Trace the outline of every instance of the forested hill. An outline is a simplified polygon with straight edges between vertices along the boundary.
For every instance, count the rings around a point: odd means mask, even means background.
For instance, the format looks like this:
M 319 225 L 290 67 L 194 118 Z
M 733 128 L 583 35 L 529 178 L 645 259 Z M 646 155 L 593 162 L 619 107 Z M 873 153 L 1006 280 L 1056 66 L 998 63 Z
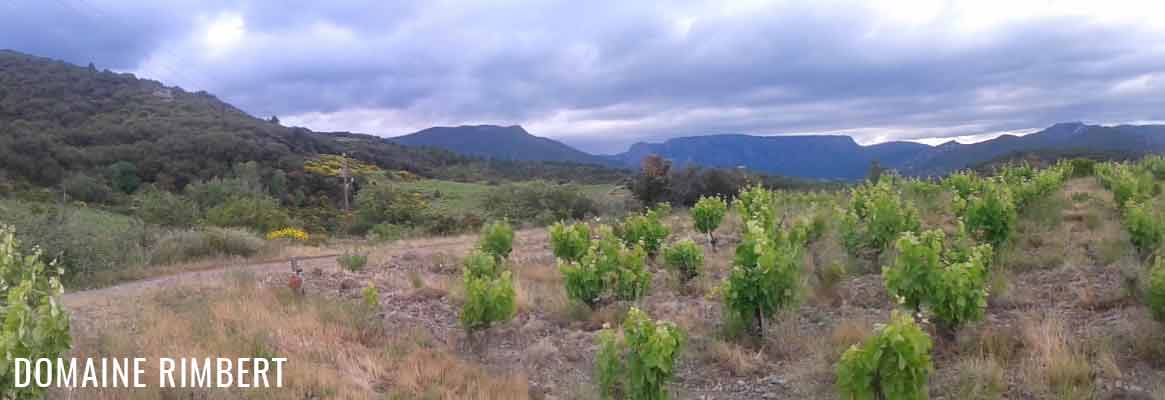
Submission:
M 51 186 L 74 174 L 99 174 L 114 163 L 127 162 L 135 166 L 141 180 L 176 190 L 191 182 L 227 175 L 235 163 L 255 160 L 266 171 L 282 170 L 294 184 L 306 160 L 321 154 L 343 153 L 385 169 L 403 170 L 430 177 L 480 179 L 540 178 L 587 181 L 620 179 L 621 171 L 552 163 L 488 162 L 442 150 L 407 147 L 375 136 L 346 133 L 320 133 L 301 128 L 291 128 L 251 116 L 205 92 L 194 93 L 128 74 L 79 66 L 7 50 L 0 50 L 0 182 L 28 183 L 39 186 Z
M 452 127 L 434 127 L 391 139 L 399 143 L 412 146 L 428 146 L 450 150 L 458 153 L 500 160 L 561 161 L 605 165 L 613 163 L 604 158 L 586 153 L 554 140 L 532 135 L 520 126 L 473 125 Z

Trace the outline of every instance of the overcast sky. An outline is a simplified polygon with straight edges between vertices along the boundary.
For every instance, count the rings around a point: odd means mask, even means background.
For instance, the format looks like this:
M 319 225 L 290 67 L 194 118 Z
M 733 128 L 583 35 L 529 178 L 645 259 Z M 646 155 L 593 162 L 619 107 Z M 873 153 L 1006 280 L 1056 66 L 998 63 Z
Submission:
M 669 137 L 719 133 L 787 134 L 796 133 L 847 133 L 862 143 L 958 136 L 971 141 L 1005 131 L 1023 133 L 1058 122 L 1124 123 L 1165 120 L 1165 1 L 932 1 L 706 1 L 407 1 L 174 0 L 0 0 L 0 47 L 128 72 L 192 90 L 205 89 L 257 116 L 278 115 L 285 124 L 395 136 L 431 126 L 487 123 L 524 126 L 533 134 L 552 137 L 592 152 L 616 152 L 637 141 L 660 141 Z

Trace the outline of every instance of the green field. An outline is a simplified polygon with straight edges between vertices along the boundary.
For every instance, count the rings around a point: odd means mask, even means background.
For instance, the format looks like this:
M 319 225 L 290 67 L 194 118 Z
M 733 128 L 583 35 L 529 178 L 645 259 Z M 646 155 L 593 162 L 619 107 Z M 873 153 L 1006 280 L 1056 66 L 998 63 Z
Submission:
M 401 189 L 420 192 L 430 201 L 430 205 L 435 211 L 454 214 L 468 212 L 479 212 L 483 209 L 482 202 L 488 192 L 498 186 L 481 183 L 468 183 L 440 180 L 420 180 L 399 183 Z M 604 204 L 612 201 L 620 201 L 629 195 L 625 189 L 615 184 L 591 184 L 587 185 L 577 185 L 580 191 L 600 204 Z

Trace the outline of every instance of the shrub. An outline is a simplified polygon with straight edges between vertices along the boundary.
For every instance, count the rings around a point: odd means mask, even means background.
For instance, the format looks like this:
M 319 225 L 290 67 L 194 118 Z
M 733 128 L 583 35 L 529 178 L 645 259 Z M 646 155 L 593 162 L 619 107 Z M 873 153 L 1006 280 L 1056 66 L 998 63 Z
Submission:
M 1094 160 L 1088 159 L 1077 158 L 1069 161 L 1070 175 L 1074 177 L 1079 177 L 1090 176 L 1094 174 L 1096 162 Z
M 748 180 L 747 176 L 733 169 L 723 168 L 705 168 L 690 164 L 681 169 L 672 170 L 667 178 L 667 203 L 691 207 L 700 199 L 706 197 L 727 197 L 736 195 Z
M 736 250 L 732 269 L 723 288 L 724 303 L 732 317 L 750 327 L 755 327 L 754 333 L 763 334 L 765 327 L 765 318 L 770 317 L 778 311 L 794 305 L 799 297 L 800 274 L 802 267 L 802 250 L 799 244 L 784 240 L 773 240 L 757 221 L 749 221 L 743 238 Z
M 512 183 L 499 186 L 487 192 L 482 201 L 482 205 L 487 215 L 493 218 L 520 221 L 527 221 L 542 225 L 564 220 L 580 220 L 597 213 L 597 204 L 576 185 L 561 185 L 538 181 L 520 183 Z
M 568 297 L 592 307 L 598 304 L 605 289 L 604 278 L 607 272 L 602 269 L 610 268 L 603 264 L 598 263 L 599 259 L 590 252 L 579 261 L 567 261 L 562 259 L 558 259 L 558 267 L 564 278 L 564 283 Z
M 151 249 L 149 259 L 151 264 L 170 264 L 217 256 L 232 256 L 247 257 L 257 254 L 265 245 L 262 239 L 250 232 L 238 229 L 209 227 L 204 229 L 174 231 L 163 234 Z
M 1069 172 L 1067 164 L 1059 164 L 1036 172 L 1029 167 L 1025 172 L 1012 172 L 1014 169 L 1004 169 L 1003 181 L 1009 185 L 1016 209 L 1024 209 L 1035 201 L 1050 195 L 1060 187 Z
M 371 309 L 375 309 L 379 307 L 379 290 L 376 286 L 369 282 L 367 286 L 362 290 L 362 295 L 364 304 L 367 308 Z
M 483 228 L 481 236 L 478 243 L 478 247 L 485 252 L 500 260 L 508 258 L 512 250 L 512 246 L 514 235 L 514 231 L 506 221 L 498 221 L 487 225 Z
M 983 318 L 987 303 L 987 264 L 990 258 L 991 250 L 990 245 L 985 244 L 971 248 L 968 252 L 959 254 L 966 255 L 960 259 L 948 260 L 946 265 L 935 273 L 935 278 L 930 280 L 933 285 L 927 299 L 927 308 L 935 317 L 940 328 L 949 333 L 968 322 L 977 321 Z
M 258 183 L 239 178 L 215 178 L 210 180 L 194 182 L 186 186 L 184 190 L 185 196 L 193 201 L 204 209 L 214 208 L 223 204 L 233 197 L 250 197 L 263 194 L 256 185 Z
M 710 243 L 715 250 L 716 242 L 714 232 L 722 222 L 727 210 L 727 206 L 724 200 L 718 197 L 701 197 L 695 204 L 691 211 L 692 217 L 694 221 L 695 228 L 700 232 L 708 235 Z
M 618 257 L 617 267 L 609 277 L 609 284 L 615 298 L 619 300 L 636 300 L 646 295 L 651 283 L 651 274 L 646 268 L 646 253 L 639 245 L 621 251 Z
M 664 256 L 665 264 L 679 273 L 682 281 L 686 282 L 699 275 L 704 262 L 704 257 L 702 249 L 693 241 L 689 239 L 674 244 L 664 249 Z
M 477 230 L 483 226 L 480 217 L 472 213 L 466 213 L 458 215 L 434 210 L 426 212 L 421 216 L 417 217 L 424 227 L 427 233 L 434 235 L 448 235 Z
M 1149 276 L 1147 295 L 1147 302 L 1154 317 L 1159 320 L 1165 321 L 1165 258 L 1159 256 L 1150 271 Z
M 598 386 L 600 399 L 617 399 L 625 397 L 622 377 L 624 377 L 621 343 L 615 331 L 611 329 L 602 329 L 597 336 L 598 349 L 595 359 L 595 373 Z
M 918 235 L 908 232 L 903 234 L 896 243 L 897 255 L 892 265 L 886 266 L 883 270 L 884 281 L 888 292 L 893 296 L 900 298 L 905 305 L 918 312 L 923 304 L 937 319 L 941 328 L 949 332 L 967 322 L 981 319 L 986 308 L 987 288 L 987 269 L 992 249 L 988 244 L 970 247 L 944 248 L 944 233 L 936 228 Z
M 139 192 L 135 197 L 135 214 L 145 222 L 165 226 L 186 227 L 193 226 L 200 217 L 200 212 L 196 203 L 185 196 L 174 194 L 163 190 L 149 189 Z
M 917 326 L 909 315 L 894 310 L 888 324 L 879 326 L 875 334 L 866 339 L 861 346 L 854 345 L 843 354 L 837 365 L 837 387 L 840 397 L 847 400 L 900 399 L 922 400 L 928 398 L 927 381 L 932 368 L 930 354 L 932 344 L 930 338 Z
M 252 229 L 262 232 L 266 232 L 290 225 L 290 217 L 286 211 L 280 207 L 276 200 L 268 196 L 256 196 L 232 197 L 222 204 L 207 211 L 207 222 L 213 225 L 223 227 L 239 227 Z
M 995 248 L 999 248 L 1008 241 L 1014 231 L 1017 215 L 1011 195 L 1006 186 L 996 183 L 984 184 L 981 191 L 967 199 L 963 214 L 963 221 L 969 233 L 977 239 L 992 244 Z
M 675 365 L 685 341 L 682 333 L 673 323 L 654 321 L 637 308 L 632 307 L 622 325 L 623 334 L 620 338 L 608 328 L 601 332 L 598 339 L 599 351 L 596 357 L 596 372 L 601 398 L 624 398 L 638 400 L 666 400 L 668 396 L 665 386 L 674 374 Z
M 1141 254 L 1148 255 L 1159 249 L 1165 236 L 1165 219 L 1151 210 L 1151 205 L 1146 202 L 1131 201 L 1126 205 L 1123 215 L 1123 223 L 1130 236 L 1130 240 Z
M 557 222 L 549 229 L 549 233 L 552 251 L 556 258 L 568 261 L 579 261 L 586 252 L 590 245 L 590 227 L 584 223 L 578 223 L 567 225 L 561 222 Z
M 355 233 L 363 233 L 376 224 L 385 223 L 404 225 L 416 225 L 423 220 L 428 205 L 420 193 L 402 190 L 386 179 L 372 179 L 355 195 L 355 224 L 352 228 Z
M 917 211 L 912 205 L 904 201 L 892 186 L 889 178 L 883 177 L 878 183 L 866 184 L 852 190 L 849 206 L 841 220 L 841 232 L 844 245 L 851 255 L 860 255 L 867 250 L 877 256 L 902 232 L 916 231 L 921 227 Z
M 474 276 L 467 271 L 463 275 L 466 294 L 466 298 L 460 316 L 460 320 L 463 326 L 471 332 L 489 328 L 493 323 L 508 320 L 514 315 L 516 307 L 515 302 L 515 293 L 510 271 L 503 271 L 496 277 Z
M 477 278 L 492 278 L 500 276 L 503 266 L 500 261 L 491 254 L 479 249 L 474 249 L 463 261 L 464 274 Z
M 395 241 L 404 238 L 408 231 L 409 230 L 405 226 L 386 223 L 375 224 L 369 231 L 367 235 L 370 239 L 378 241 Z
M 65 178 L 61 183 L 61 185 L 68 196 L 73 199 L 89 203 L 109 203 L 113 198 L 114 194 L 110 187 L 100 180 L 85 174 L 79 173 L 75 173 Z
M 119 161 L 107 167 L 110 180 L 114 189 L 126 194 L 132 194 L 137 190 L 141 182 L 136 165 L 127 161 Z
M 1152 175 L 1154 179 L 1159 180 L 1165 179 L 1165 157 L 1157 155 L 1151 155 L 1143 158 L 1138 164 L 1139 167 L 1148 173 Z
M 776 192 L 767 189 L 759 185 L 753 185 L 740 192 L 735 200 L 733 205 L 740 217 L 745 221 L 754 220 L 759 222 L 762 228 L 767 230 L 771 230 L 775 228 L 777 223 L 776 206 Z
M 13 364 L 15 358 L 37 359 L 42 358 L 57 359 L 71 348 L 70 321 L 68 313 L 61 304 L 60 298 L 64 290 L 59 277 L 64 272 L 51 262 L 47 264 L 41 259 L 41 254 L 38 250 L 28 254 L 23 253 L 13 228 L 0 225 L 0 297 L 4 299 L 4 307 L 0 308 L 0 317 L 4 322 L 0 332 L 0 350 L 5 356 L 0 362 L 0 397 L 25 399 L 40 398 L 44 397 L 44 389 L 33 385 L 22 388 L 15 386 L 15 368 Z
M 926 295 L 930 287 L 935 271 L 941 269 L 942 239 L 943 232 L 936 230 L 931 230 L 917 236 L 911 232 L 904 232 L 895 244 L 897 252 L 893 264 L 884 267 L 882 273 L 887 292 L 893 297 L 900 298 L 903 304 L 917 312 L 926 299 Z
M 366 254 L 360 254 L 352 252 L 345 252 L 345 253 L 337 257 L 337 263 L 346 270 L 353 272 L 358 272 L 363 270 L 367 263 L 368 257 Z
M 666 238 L 670 233 L 670 229 L 661 221 L 670 209 L 657 208 L 649 210 L 642 214 L 629 216 L 617 228 L 618 236 L 629 246 L 639 245 L 643 247 L 649 256 L 653 257 L 657 254 Z
M 973 171 L 966 170 L 958 171 L 949 175 L 942 180 L 942 185 L 953 191 L 958 199 L 967 199 L 972 195 L 979 192 L 984 185 L 984 181 L 977 176 Z
M 609 293 L 620 300 L 634 300 L 645 294 L 650 285 L 651 275 L 645 266 L 646 252 L 637 246 L 629 248 L 616 238 L 609 227 L 599 226 L 599 238 L 591 242 L 591 246 L 579 261 L 559 260 L 559 268 L 563 275 L 568 297 L 593 307 L 598 304 L 604 294 Z
M 269 232 L 266 236 L 267 240 L 288 239 L 302 241 L 307 241 L 309 237 L 308 233 L 301 229 L 289 227 L 284 228 Z
M 1131 201 L 1139 202 L 1151 198 L 1158 189 L 1151 175 L 1137 171 L 1127 165 L 1121 164 L 1105 164 L 1097 167 L 1097 173 L 1103 185 L 1113 193 L 1114 200 L 1118 208 L 1122 210 Z
M 154 233 L 138 219 L 93 209 L 84 208 L 45 206 L 41 204 L 0 200 L 0 221 L 13 225 L 27 254 L 32 252 L 33 245 L 43 250 L 46 258 L 55 259 L 58 266 L 65 269 L 65 281 L 75 286 L 89 287 L 102 283 L 92 279 L 96 274 L 142 265 L 148 260 L 150 247 L 154 240 Z

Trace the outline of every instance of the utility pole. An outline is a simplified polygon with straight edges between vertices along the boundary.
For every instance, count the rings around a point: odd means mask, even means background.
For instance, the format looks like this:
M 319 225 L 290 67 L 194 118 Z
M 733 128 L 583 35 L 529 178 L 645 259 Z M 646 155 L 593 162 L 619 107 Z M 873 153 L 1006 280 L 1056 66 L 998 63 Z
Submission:
M 345 212 L 348 212 L 350 207 L 349 204 L 349 196 L 350 184 L 351 180 L 350 175 L 346 153 L 342 153 L 342 162 L 341 171 L 343 187 L 343 200 L 344 208 Z

